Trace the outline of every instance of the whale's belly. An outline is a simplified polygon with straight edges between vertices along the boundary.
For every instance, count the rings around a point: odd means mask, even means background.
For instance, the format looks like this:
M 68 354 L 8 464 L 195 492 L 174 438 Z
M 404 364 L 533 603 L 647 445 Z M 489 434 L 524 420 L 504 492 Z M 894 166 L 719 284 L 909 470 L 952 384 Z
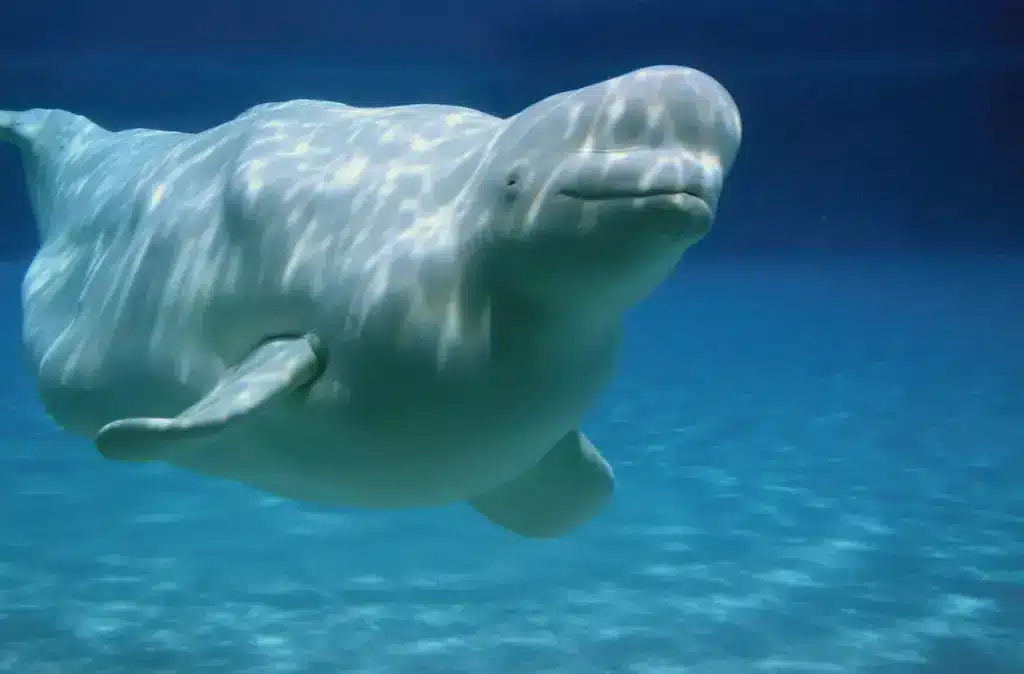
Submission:
M 273 410 L 257 421 L 224 434 L 213 443 L 174 458 L 171 463 L 195 472 L 234 480 L 283 497 L 327 505 L 380 508 L 430 507 L 465 500 L 494 488 L 536 463 L 564 434 L 576 426 L 611 377 L 613 356 L 609 354 L 604 366 L 573 373 L 561 372 L 557 380 L 514 376 L 471 387 L 438 387 L 428 392 L 399 392 L 391 399 L 374 399 L 344 412 L 327 404 L 289 404 Z

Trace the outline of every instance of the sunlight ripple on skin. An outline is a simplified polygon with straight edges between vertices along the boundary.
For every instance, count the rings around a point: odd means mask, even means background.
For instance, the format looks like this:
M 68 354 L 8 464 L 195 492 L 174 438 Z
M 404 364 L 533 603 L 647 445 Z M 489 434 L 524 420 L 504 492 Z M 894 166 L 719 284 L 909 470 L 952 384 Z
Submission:
M 46 411 L 65 429 L 91 439 L 106 458 L 141 462 L 160 461 L 293 499 L 331 506 L 406 508 L 465 502 L 494 523 L 524 537 L 559 537 L 596 517 L 615 491 L 612 468 L 578 426 L 614 374 L 624 315 L 672 273 L 684 252 L 711 230 L 726 177 L 742 142 L 739 112 L 726 89 L 696 69 L 657 65 L 548 97 L 505 120 L 466 108 L 428 104 L 366 109 L 313 99 L 261 104 L 225 123 L 197 134 L 141 129 L 112 132 L 65 110 L 0 111 L 0 138 L 21 147 L 42 245 L 23 282 L 24 342 Z

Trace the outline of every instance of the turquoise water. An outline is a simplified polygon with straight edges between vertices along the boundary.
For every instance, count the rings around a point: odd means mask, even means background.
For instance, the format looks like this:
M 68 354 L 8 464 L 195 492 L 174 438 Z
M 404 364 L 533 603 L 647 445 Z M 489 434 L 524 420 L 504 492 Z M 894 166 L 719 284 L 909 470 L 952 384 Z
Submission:
M 617 468 L 620 485 L 615 505 L 583 531 L 557 542 L 524 541 L 505 534 L 462 507 L 402 514 L 317 509 L 167 468 L 105 463 L 86 442 L 60 434 L 45 417 L 20 361 L 18 284 L 24 265 L 0 267 L 0 350 L 9 369 L 0 378 L 0 671 L 21 674 L 304 673 L 502 673 L 745 674 L 749 673 L 1006 674 L 1024 672 L 1024 257 L 865 257 L 714 260 L 697 251 L 671 282 L 632 315 L 620 375 L 584 427 Z

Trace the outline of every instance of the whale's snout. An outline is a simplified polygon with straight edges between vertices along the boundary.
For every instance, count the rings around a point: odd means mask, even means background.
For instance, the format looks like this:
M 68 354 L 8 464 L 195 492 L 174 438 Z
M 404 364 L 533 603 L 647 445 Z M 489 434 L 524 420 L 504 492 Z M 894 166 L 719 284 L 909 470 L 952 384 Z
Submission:
M 710 154 L 698 156 L 679 148 L 666 149 L 637 149 L 625 151 L 597 152 L 579 152 L 569 158 L 563 166 L 556 187 L 558 193 L 563 196 L 584 201 L 614 201 L 624 199 L 641 199 L 655 197 L 683 197 L 686 202 L 698 201 L 711 211 L 717 202 L 722 183 L 721 162 Z
M 583 201 L 598 202 L 673 197 L 672 203 L 682 206 L 704 205 L 702 210 L 715 212 L 724 180 L 735 157 L 741 137 L 739 113 L 730 95 L 717 81 L 699 71 L 675 67 L 653 67 L 634 72 L 575 93 L 579 112 L 579 147 L 562 161 L 556 172 L 555 189 L 563 196 Z

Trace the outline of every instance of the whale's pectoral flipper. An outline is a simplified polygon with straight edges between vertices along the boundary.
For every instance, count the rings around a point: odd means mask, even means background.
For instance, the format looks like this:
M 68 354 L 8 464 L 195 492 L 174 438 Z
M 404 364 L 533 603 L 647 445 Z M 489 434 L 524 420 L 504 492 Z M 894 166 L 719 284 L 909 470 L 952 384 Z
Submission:
M 101 428 L 95 440 L 98 449 L 105 458 L 132 461 L 148 461 L 161 460 L 173 453 L 183 442 L 199 440 L 214 435 L 233 424 L 238 423 L 270 402 L 311 382 L 322 372 L 325 358 L 318 339 L 313 335 L 294 338 L 278 338 L 262 344 L 237 365 L 226 372 L 214 388 L 200 400 L 173 418 L 133 418 L 117 420 Z
M 611 467 L 589 440 L 577 429 L 568 433 L 535 465 L 523 473 L 498 487 L 470 501 L 471 506 L 491 521 L 517 534 L 532 538 L 547 538 L 559 536 L 591 519 L 611 497 L 614 490 L 614 477 Z

